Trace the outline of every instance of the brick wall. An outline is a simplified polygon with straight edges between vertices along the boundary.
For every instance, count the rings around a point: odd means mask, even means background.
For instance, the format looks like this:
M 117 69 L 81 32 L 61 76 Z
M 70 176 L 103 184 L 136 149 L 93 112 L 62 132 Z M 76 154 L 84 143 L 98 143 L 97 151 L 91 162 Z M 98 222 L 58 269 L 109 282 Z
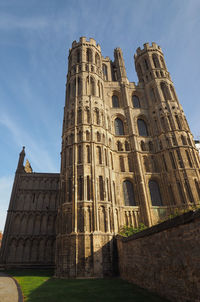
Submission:
M 181 302 L 200 302 L 200 210 L 193 212 L 189 212 L 180 216 L 150 228 L 127 238 L 123 238 L 117 235 L 117 242 L 119 262 L 119 270 L 122 278 L 155 292 L 164 297 L 172 301 Z

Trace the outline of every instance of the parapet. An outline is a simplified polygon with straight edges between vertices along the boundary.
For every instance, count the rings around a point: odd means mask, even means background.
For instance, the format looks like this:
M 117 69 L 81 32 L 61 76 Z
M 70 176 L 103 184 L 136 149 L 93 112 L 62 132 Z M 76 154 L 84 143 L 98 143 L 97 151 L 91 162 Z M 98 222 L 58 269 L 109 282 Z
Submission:
M 80 37 L 79 41 L 77 42 L 76 40 L 72 42 L 72 48 L 74 48 L 81 45 L 81 44 L 85 44 L 88 45 L 86 44 L 90 45 L 89 44 L 95 47 L 101 52 L 101 48 L 99 44 L 97 44 L 95 39 L 91 38 L 89 38 L 89 42 L 86 38 L 87 37 Z
M 142 49 L 139 47 L 137 48 L 136 53 L 135 55 L 134 53 L 134 58 L 137 59 L 137 57 L 138 57 L 143 54 L 147 51 L 150 51 L 157 50 L 161 52 L 162 52 L 162 51 L 161 47 L 154 42 L 152 42 L 152 45 L 149 45 L 149 43 L 145 43 L 143 46 L 145 47 Z

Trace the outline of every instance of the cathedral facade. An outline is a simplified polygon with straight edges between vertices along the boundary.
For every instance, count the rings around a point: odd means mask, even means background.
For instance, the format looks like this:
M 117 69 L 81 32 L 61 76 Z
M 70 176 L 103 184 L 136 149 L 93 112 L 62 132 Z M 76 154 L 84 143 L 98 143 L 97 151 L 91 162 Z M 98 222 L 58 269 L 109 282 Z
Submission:
M 114 237 L 124 225 L 138 227 L 139 222 L 151 227 L 177 209 L 186 209 L 200 203 L 200 192 L 199 155 L 182 108 L 178 100 L 172 80 L 166 66 L 162 50 L 157 44 L 145 44 L 143 49 L 138 48 L 134 56 L 136 72 L 139 80 L 138 85 L 127 79 L 123 55 L 120 48 L 114 49 L 114 61 L 102 56 L 100 47 L 93 38 L 88 41 L 83 36 L 78 42 L 74 41 L 69 51 L 68 68 L 62 137 L 61 169 L 59 174 L 45 173 L 33 173 L 29 164 L 23 165 L 25 153 L 24 148 L 20 155 L 10 202 L 1 251 L 1 262 L 6 266 L 25 267 L 55 267 L 55 275 L 59 277 L 101 277 L 115 274 L 116 252 Z

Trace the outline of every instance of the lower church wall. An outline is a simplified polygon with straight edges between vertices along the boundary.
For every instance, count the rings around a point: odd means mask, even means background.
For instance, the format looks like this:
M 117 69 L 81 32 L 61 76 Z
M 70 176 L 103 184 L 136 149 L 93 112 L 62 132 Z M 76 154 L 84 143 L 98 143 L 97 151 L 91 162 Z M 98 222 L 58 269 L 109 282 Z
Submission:
M 172 301 L 183 302 L 199 302 L 200 294 L 200 231 L 200 210 L 193 212 L 189 212 L 173 219 L 154 226 L 141 232 L 126 238 L 119 236 L 117 238 L 118 255 L 119 271 L 122 278 L 140 286 L 155 292 L 164 297 Z
M 105 234 L 98 232 L 96 233 L 86 234 L 77 233 L 79 234 L 62 235 L 57 237 L 56 256 L 56 276 L 65 278 L 92 277 L 97 277 L 101 278 L 103 277 L 115 275 L 114 266 L 115 261 L 113 235 L 109 234 Z

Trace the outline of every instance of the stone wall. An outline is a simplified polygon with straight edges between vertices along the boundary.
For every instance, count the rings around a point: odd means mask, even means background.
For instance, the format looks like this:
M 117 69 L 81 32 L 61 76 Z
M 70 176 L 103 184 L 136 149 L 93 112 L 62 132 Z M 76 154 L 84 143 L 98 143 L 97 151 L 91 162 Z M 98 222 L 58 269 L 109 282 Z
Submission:
M 127 238 L 117 237 L 117 242 L 119 262 L 119 270 L 122 278 L 155 292 L 171 301 L 192 302 L 200 302 L 200 210 L 195 212 L 191 211 L 180 216 L 150 228 Z
M 55 267 L 55 255 L 56 223 L 58 200 L 59 194 L 58 190 L 59 178 L 59 174 L 55 173 L 25 173 L 22 169 L 21 173 L 16 173 L 15 179 L 11 196 L 9 207 L 0 254 L 0 263 L 7 267 Z

